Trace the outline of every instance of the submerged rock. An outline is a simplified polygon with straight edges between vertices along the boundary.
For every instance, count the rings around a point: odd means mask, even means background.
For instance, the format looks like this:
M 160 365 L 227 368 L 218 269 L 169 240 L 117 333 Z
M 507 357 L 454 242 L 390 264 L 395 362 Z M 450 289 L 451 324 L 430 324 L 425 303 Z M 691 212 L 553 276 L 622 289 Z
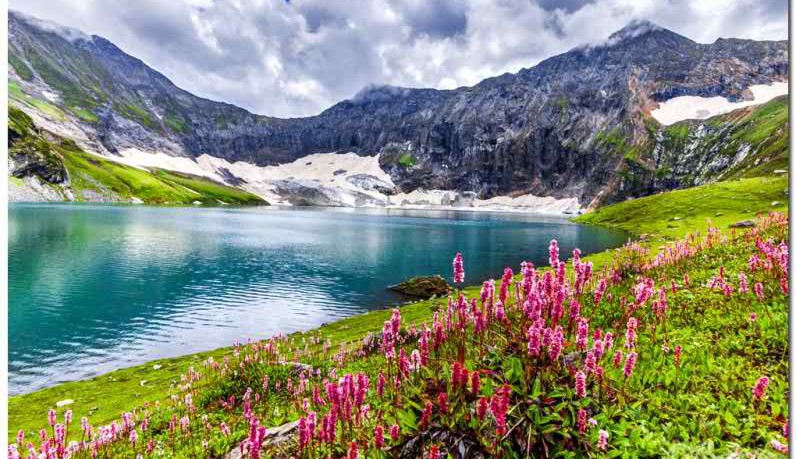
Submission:
M 442 296 L 446 295 L 450 292 L 451 288 L 449 284 L 442 277 L 438 276 L 427 276 L 413 277 L 399 284 L 388 287 L 392 290 L 405 295 L 423 298 L 430 298 L 436 296 Z

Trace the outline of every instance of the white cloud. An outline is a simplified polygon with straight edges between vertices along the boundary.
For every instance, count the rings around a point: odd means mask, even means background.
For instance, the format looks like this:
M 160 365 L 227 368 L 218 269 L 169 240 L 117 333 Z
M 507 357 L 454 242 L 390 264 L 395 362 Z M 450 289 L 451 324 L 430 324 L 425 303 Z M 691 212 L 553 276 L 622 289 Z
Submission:
M 179 2 L 112 0 L 10 0 L 12 8 L 105 37 L 169 77 L 177 85 L 200 96 L 226 101 L 265 115 L 285 116 L 312 115 L 353 94 L 370 83 L 420 87 L 448 88 L 474 84 L 487 77 L 518 70 L 579 45 L 599 43 L 633 19 L 647 19 L 703 43 L 722 37 L 787 39 L 787 0 L 710 0 L 710 4 L 688 0 L 409 0 L 405 1 L 299 0 L 184 0 Z

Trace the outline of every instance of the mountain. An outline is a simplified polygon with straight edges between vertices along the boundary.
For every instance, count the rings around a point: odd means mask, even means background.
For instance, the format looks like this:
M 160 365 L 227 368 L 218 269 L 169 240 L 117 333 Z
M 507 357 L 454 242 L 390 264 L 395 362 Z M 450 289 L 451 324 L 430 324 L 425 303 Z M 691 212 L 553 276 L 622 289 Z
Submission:
M 197 97 L 175 86 L 167 78 L 105 39 L 12 12 L 9 17 L 9 74 L 12 98 L 22 109 L 42 116 L 36 119 L 89 150 L 112 155 L 131 148 L 195 159 L 207 155 L 220 161 L 213 172 L 226 181 L 244 180 L 226 167 L 238 161 L 258 166 L 283 165 L 316 153 L 353 152 L 365 158 L 377 155 L 380 168 L 390 176 L 378 180 L 385 192 L 355 199 L 369 204 L 391 194 L 428 190 L 451 190 L 483 199 L 525 195 L 575 198 L 582 208 L 715 179 L 761 151 L 766 136 L 732 137 L 730 133 L 750 128 L 744 121 L 752 108 L 737 116 L 712 121 L 709 137 L 701 134 L 697 125 L 675 129 L 661 125 L 650 114 L 659 104 L 680 96 L 725 97 L 732 102 L 752 99 L 750 86 L 785 81 L 788 74 L 788 42 L 723 39 L 704 45 L 648 22 L 634 22 L 597 44 L 577 48 L 515 73 L 489 78 L 473 86 L 447 90 L 371 86 L 315 116 L 285 119 L 256 115 L 238 107 Z M 786 140 L 772 156 L 787 155 L 787 116 L 770 133 Z M 297 184 L 282 186 L 286 193 L 295 192 Z M 728 151 L 725 140 L 735 146 Z

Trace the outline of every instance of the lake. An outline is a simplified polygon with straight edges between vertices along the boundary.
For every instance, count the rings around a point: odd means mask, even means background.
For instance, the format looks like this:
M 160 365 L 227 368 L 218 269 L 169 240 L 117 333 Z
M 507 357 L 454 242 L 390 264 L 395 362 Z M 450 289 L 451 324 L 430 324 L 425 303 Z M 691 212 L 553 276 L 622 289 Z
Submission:
M 56 204 L 9 204 L 9 393 L 17 394 L 153 360 L 217 348 L 252 338 L 264 338 L 277 333 L 309 329 L 332 320 L 406 301 L 385 288 L 412 276 L 438 274 L 450 279 L 451 262 L 457 250 L 463 252 L 467 285 L 500 276 L 505 265 L 517 271 L 522 260 L 546 264 L 549 239 L 557 238 L 567 258 L 575 246 L 588 253 L 623 244 L 627 235 L 617 231 L 571 224 L 565 220 L 504 213 L 323 208 L 176 208 L 112 205 Z

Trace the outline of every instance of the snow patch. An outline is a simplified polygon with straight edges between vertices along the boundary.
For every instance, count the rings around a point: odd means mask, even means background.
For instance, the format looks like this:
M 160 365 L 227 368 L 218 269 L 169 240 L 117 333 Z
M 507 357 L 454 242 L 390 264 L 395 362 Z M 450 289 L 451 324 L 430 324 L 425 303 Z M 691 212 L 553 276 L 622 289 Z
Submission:
M 51 102 L 58 102 L 59 98 L 60 97 L 56 94 L 52 92 L 43 89 L 42 94 L 45 98 Z
M 221 182 L 224 180 L 217 174 L 210 170 L 202 168 L 194 159 L 190 158 L 173 156 L 160 152 L 155 153 L 143 151 L 136 148 L 128 148 L 120 151 L 118 155 L 99 155 L 105 158 L 123 164 L 145 170 L 157 168 L 205 177 Z
M 659 107 L 651 112 L 652 116 L 663 125 L 669 125 L 687 119 L 705 119 L 741 108 L 766 103 L 774 98 L 788 93 L 788 82 L 776 82 L 770 85 L 753 85 L 749 87 L 753 95 L 753 100 L 737 102 L 732 102 L 721 96 L 712 97 L 684 96 L 676 97 L 659 104 Z
M 290 163 L 272 166 L 259 166 L 242 161 L 230 162 L 224 159 L 204 154 L 195 159 L 171 156 L 164 153 L 151 153 L 131 148 L 121 151 L 120 155 L 101 155 L 108 159 L 142 169 L 159 168 L 202 176 L 233 186 L 237 186 L 257 195 L 276 205 L 290 205 L 294 203 L 314 205 L 329 205 L 351 207 L 376 207 L 422 209 L 450 209 L 480 211 L 525 212 L 550 215 L 573 214 L 582 210 L 576 198 L 558 199 L 550 197 L 538 197 L 529 194 L 515 197 L 501 196 L 486 200 L 476 199 L 475 193 L 444 190 L 415 190 L 409 193 L 394 193 L 396 188 L 391 178 L 379 165 L 379 156 L 361 156 L 354 153 L 320 153 L 308 155 Z
M 220 176 L 226 175 L 223 170 L 246 182 L 242 187 L 275 204 L 288 204 L 277 191 L 278 182 L 291 181 L 310 188 L 326 187 L 344 192 L 352 192 L 363 193 L 375 199 L 384 199 L 384 194 L 372 189 L 368 190 L 357 186 L 355 180 L 347 180 L 348 177 L 359 175 L 369 175 L 389 189 L 395 187 L 389 175 L 380 168 L 377 156 L 360 156 L 354 153 L 319 153 L 303 157 L 291 163 L 274 166 L 260 166 L 240 161 L 231 163 L 223 159 L 204 154 L 197 158 L 197 163 L 204 169 Z

